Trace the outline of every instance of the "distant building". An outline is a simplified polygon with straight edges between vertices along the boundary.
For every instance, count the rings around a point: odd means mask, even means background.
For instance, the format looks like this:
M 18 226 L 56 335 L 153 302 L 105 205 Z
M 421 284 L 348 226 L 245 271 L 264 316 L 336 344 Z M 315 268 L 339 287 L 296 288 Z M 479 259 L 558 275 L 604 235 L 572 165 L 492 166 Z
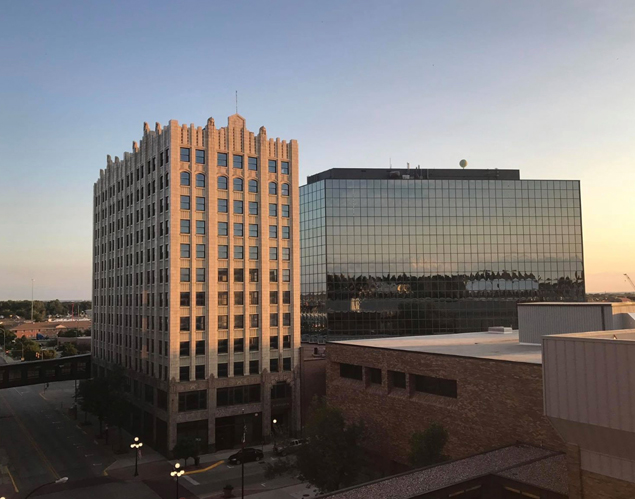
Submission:
M 60 332 L 72 329 L 76 329 L 82 331 L 90 331 L 92 324 L 90 320 L 77 320 L 75 321 L 51 322 L 36 322 L 24 323 L 11 327 L 9 330 L 15 334 L 18 338 L 25 337 L 31 339 L 36 338 L 38 334 L 51 338 L 55 338 Z
M 302 259 L 302 334 L 307 338 L 325 336 L 331 339 L 362 337 L 454 333 L 486 330 L 492 326 L 518 327 L 517 303 L 528 301 L 584 301 L 585 291 L 580 195 L 579 180 L 521 180 L 519 170 L 369 169 L 332 169 L 309 177 L 306 185 L 300 187 Z

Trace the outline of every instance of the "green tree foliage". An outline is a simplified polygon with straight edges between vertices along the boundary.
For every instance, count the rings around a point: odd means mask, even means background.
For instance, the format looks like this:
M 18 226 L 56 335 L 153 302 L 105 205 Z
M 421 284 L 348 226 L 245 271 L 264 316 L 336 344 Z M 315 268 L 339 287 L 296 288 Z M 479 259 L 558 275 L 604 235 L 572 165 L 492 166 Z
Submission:
M 92 303 L 89 301 L 73 302 L 60 302 L 59 300 L 41 301 L 36 300 L 33 304 L 34 318 L 39 321 L 49 315 L 56 316 L 56 315 L 65 316 L 71 313 L 72 310 L 75 316 L 92 308 Z M 10 300 L 8 301 L 0 301 L 0 314 L 6 318 L 17 315 L 26 319 L 31 319 L 31 300 L 24 300 L 16 301 Z
M 64 330 L 63 330 L 58 333 L 58 337 L 65 337 L 75 338 L 81 336 L 82 336 L 82 332 L 75 328 Z
M 102 434 L 102 426 L 104 421 L 119 421 L 119 412 L 121 407 L 121 398 L 125 399 L 124 390 L 125 377 L 123 373 L 123 368 L 118 367 L 109 372 L 107 376 L 94 378 L 80 382 L 78 394 L 80 401 L 80 406 L 84 411 L 93 413 L 98 419 L 99 423 L 99 433 Z M 119 425 L 119 422 L 113 424 Z
M 45 360 L 52 359 L 54 359 L 56 356 L 55 350 L 42 350 L 42 356 L 41 358 Z
M 304 478 L 323 492 L 330 492 L 354 484 L 363 466 L 363 452 L 359 444 L 364 435 L 365 431 L 362 423 L 347 424 L 340 410 L 329 406 L 324 402 L 314 401 L 308 423 L 305 429 L 305 435 L 309 441 L 298 451 L 297 462 L 297 467 Z
M 180 438 L 175 446 L 172 451 L 174 458 L 179 459 L 185 459 L 185 466 L 189 457 L 194 459 L 199 456 L 200 452 L 200 445 L 198 441 L 194 438 L 190 436 L 185 436 Z
M 61 356 L 64 357 L 73 356 L 78 355 L 78 351 L 76 347 L 73 343 L 63 343 L 61 349 Z
M 11 353 L 12 357 L 16 359 L 20 359 L 23 355 L 25 361 L 31 361 L 38 360 L 36 354 L 39 354 L 41 350 L 40 345 L 34 341 L 27 338 L 23 336 L 22 338 L 16 339 L 12 346 Z
M 432 423 L 426 430 L 413 433 L 410 440 L 410 446 L 409 461 L 413 467 L 423 467 L 439 463 L 447 460 L 449 458 L 443 452 L 448 439 L 448 431 L 440 424 L 436 423 Z

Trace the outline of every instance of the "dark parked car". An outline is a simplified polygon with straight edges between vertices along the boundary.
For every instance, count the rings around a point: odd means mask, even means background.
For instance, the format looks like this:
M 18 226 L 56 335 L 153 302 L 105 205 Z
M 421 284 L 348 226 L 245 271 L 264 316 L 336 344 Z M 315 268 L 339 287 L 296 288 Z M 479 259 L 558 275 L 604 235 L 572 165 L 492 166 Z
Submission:
M 228 460 L 230 464 L 240 464 L 244 462 L 260 461 L 264 456 L 262 451 L 258 449 L 252 448 L 245 448 L 234 454 L 230 456 Z

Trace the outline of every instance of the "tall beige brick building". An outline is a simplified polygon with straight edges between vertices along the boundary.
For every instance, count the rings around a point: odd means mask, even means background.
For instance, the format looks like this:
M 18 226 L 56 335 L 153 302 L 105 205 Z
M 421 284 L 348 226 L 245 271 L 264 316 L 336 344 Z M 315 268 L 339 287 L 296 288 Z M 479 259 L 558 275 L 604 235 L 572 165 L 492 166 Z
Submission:
M 143 139 L 121 158 L 109 159 L 94 187 L 93 361 L 98 376 L 117 365 L 125 367 L 131 404 L 130 428 L 147 442 L 168 453 L 180 438 L 190 436 L 199 439 L 204 450 L 230 448 L 239 444 L 245 420 L 248 442 L 259 443 L 271 435 L 273 418 L 280 426 L 296 432 L 299 428 L 300 265 L 299 240 L 298 149 L 296 140 L 269 139 L 263 126 L 257 135 L 247 129 L 244 118 L 237 114 L 229 117 L 227 127 L 216 128 L 213 118 L 203 127 L 181 125 L 173 119 L 164 129 L 158 123 L 153 132 L 145 123 Z

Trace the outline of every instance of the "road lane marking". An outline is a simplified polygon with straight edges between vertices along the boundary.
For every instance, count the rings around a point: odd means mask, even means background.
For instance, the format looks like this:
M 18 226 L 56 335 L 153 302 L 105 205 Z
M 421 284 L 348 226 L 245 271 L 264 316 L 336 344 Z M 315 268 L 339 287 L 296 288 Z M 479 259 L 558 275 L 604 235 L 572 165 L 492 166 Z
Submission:
M 52 474 L 56 480 L 60 478 L 60 475 L 56 471 L 28 430 L 17 414 L 14 410 L 12 406 L 7 402 L 5 397 L 0 392 L 0 397 L 13 415 L 16 422 L 23 431 L 25 435 L 36 451 L 46 466 Z
M 205 472 L 210 470 L 218 466 L 224 462 L 224 460 L 221 460 L 205 468 L 196 470 L 188 471 L 183 474 L 185 475 L 190 475 Z
M 184 479 L 191 483 L 191 484 L 196 486 L 199 485 L 200 485 L 200 483 L 190 477 L 186 475 L 185 477 L 184 475 Z
M 9 475 L 11 481 L 13 485 L 14 489 L 16 493 L 19 493 L 19 490 L 11 473 L 8 467 L 7 466 L 7 471 Z

